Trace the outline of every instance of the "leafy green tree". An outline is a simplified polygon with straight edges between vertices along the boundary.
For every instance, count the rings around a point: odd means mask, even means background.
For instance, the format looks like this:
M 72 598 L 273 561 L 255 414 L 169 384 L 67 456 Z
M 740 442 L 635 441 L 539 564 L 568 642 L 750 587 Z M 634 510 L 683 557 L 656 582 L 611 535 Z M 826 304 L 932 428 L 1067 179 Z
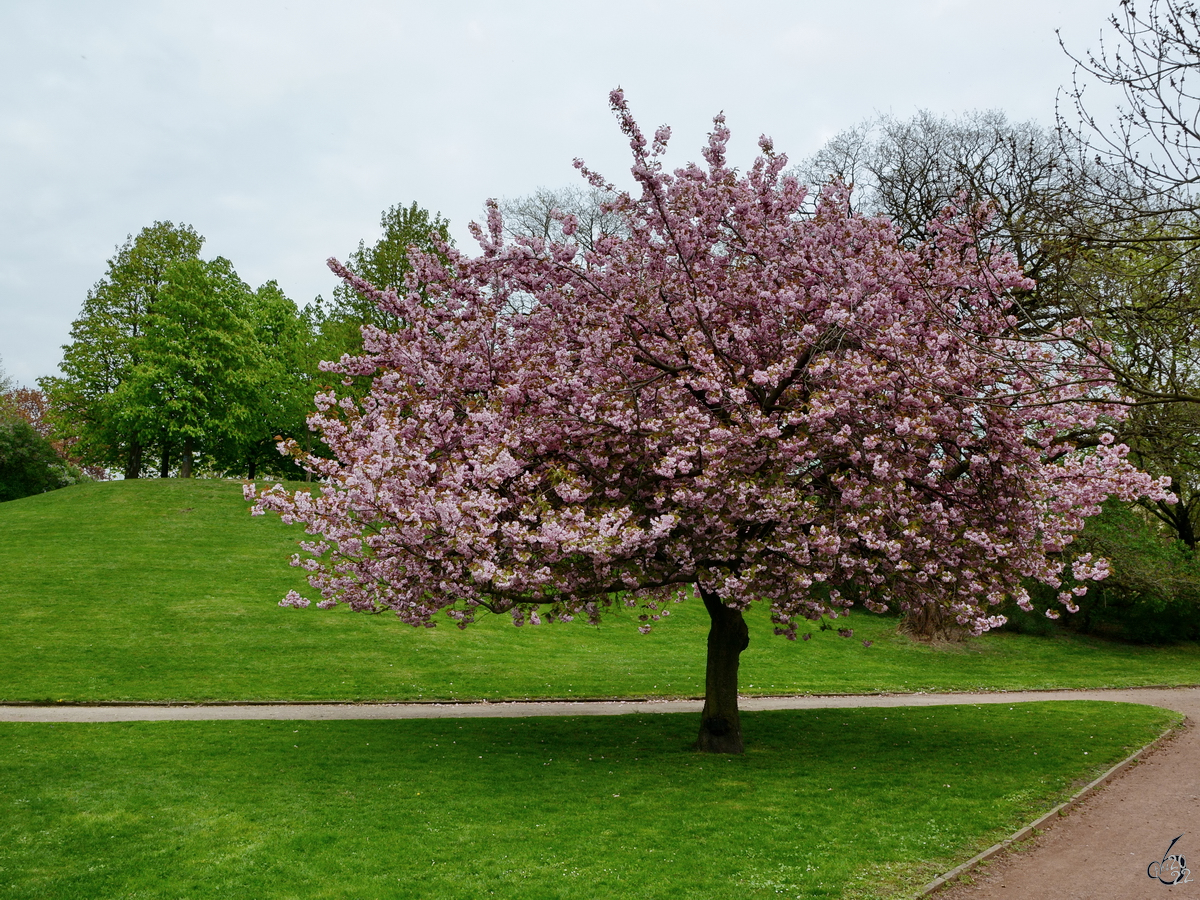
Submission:
M 200 260 L 201 239 L 190 227 L 158 222 L 128 240 L 109 263 L 107 275 L 92 289 L 72 330 L 72 343 L 64 348 L 63 377 L 42 379 L 56 436 L 69 442 L 72 452 L 88 464 L 121 467 L 128 478 L 140 477 L 149 460 L 155 459 L 159 476 L 192 475 L 198 468 L 254 474 L 261 468 L 282 474 L 295 466 L 273 449 L 278 437 L 300 439 L 315 390 L 319 349 L 312 316 L 303 316 L 273 281 L 253 292 L 238 276 L 228 259 Z
M 1089 334 L 1108 345 L 1108 362 L 1122 386 L 1138 400 L 1117 434 L 1128 445 L 1139 467 L 1154 474 L 1170 476 L 1178 503 L 1146 502 L 1142 505 L 1173 532 L 1173 537 L 1194 551 L 1200 534 L 1200 403 L 1186 401 L 1189 396 L 1200 396 L 1200 258 L 1190 250 L 1187 233 L 1145 218 L 1126 225 L 1122 232 L 1130 238 L 1129 242 L 1097 244 L 1085 250 L 1073 281 L 1074 301 L 1090 312 Z M 1148 233 L 1155 235 L 1155 240 L 1137 240 Z M 1177 242 L 1168 239 L 1173 232 L 1181 238 Z
M 144 322 L 138 362 L 117 392 L 121 410 L 120 424 L 133 433 L 151 437 L 161 450 L 160 476 L 167 477 L 172 470 L 172 455 L 178 455 L 180 477 L 192 477 L 197 454 L 206 459 L 216 456 L 223 441 L 236 440 L 252 427 L 259 404 L 256 389 L 263 366 L 261 350 L 248 319 L 251 290 L 237 275 L 229 261 L 219 257 L 209 262 L 191 258 L 172 264 L 165 274 L 165 283 L 151 315 Z
M 1004 609 L 1010 630 L 1043 634 L 1058 627 L 1141 642 L 1158 643 L 1200 639 L 1200 560 L 1194 550 L 1176 538 L 1165 525 L 1134 505 L 1108 500 L 1099 515 L 1089 519 L 1081 535 L 1067 548 L 1066 558 L 1073 561 L 1086 552 L 1107 559 L 1112 572 L 1078 600 L 1079 613 L 1061 620 L 1061 627 L 1022 610 L 1013 602 Z M 1029 592 L 1042 602 L 1052 593 L 1030 582 Z
M 89 292 L 80 315 L 72 325 L 70 344 L 63 346 L 62 376 L 40 379 L 39 384 L 48 396 L 55 436 L 72 442 L 72 450 L 87 464 L 121 468 L 126 478 L 141 477 L 146 452 L 154 449 L 155 435 L 139 431 L 139 419 L 128 406 L 131 396 L 125 385 L 141 362 L 146 328 L 166 286 L 169 269 L 178 262 L 197 259 L 204 239 L 189 226 L 158 221 L 126 240 L 109 261 L 106 274 Z
M 409 206 L 395 205 L 384 211 L 380 221 L 382 236 L 370 247 L 362 240 L 346 262 L 349 269 L 381 290 L 404 291 L 406 277 L 414 270 L 410 256 L 411 249 L 435 255 L 444 262 L 446 258 L 440 247 L 452 245 L 448 221 L 439 214 L 432 215 L 414 202 Z M 385 310 L 344 285 L 340 285 L 334 291 L 332 303 L 327 305 L 318 303 L 316 312 L 322 350 L 326 359 L 338 359 L 343 353 L 359 353 L 362 348 L 361 327 L 367 324 L 391 331 L 403 324 L 395 314 Z
M 266 474 L 295 477 L 299 474 L 294 460 L 279 453 L 276 445 L 281 439 L 292 440 L 311 448 L 311 434 L 306 423 L 318 386 L 328 384 L 330 378 L 319 371 L 313 318 L 302 313 L 272 280 L 246 297 L 244 316 L 255 343 L 251 415 L 243 428 L 226 433 L 215 455 L 218 466 L 226 471 L 243 473 L 250 479 Z
M 309 333 L 300 368 L 307 372 L 306 410 L 310 410 L 316 389 L 330 386 L 334 380 L 319 369 L 320 361 L 333 361 L 363 352 L 363 326 L 393 330 L 403 325 L 400 318 L 342 284 L 336 288 L 330 301 L 319 296 L 301 314 Z M 405 277 L 414 270 L 409 252 L 413 249 L 436 256 L 444 264 L 449 260 L 442 248 L 452 246 L 448 221 L 439 214 L 432 215 L 415 202 L 406 207 L 399 203 L 381 213 L 381 237 L 370 247 L 361 239 L 357 250 L 350 254 L 346 266 L 381 290 L 405 291 Z M 323 445 L 305 427 L 303 437 L 296 441 L 308 451 L 321 455 Z M 351 378 L 350 393 L 357 397 L 364 396 L 370 388 L 367 379 Z M 424 296 L 424 287 L 417 286 Z
M 74 482 L 81 475 L 78 471 L 64 462 L 48 441 L 28 421 L 21 394 L 28 393 L 19 389 L 0 363 L 0 502 L 16 499 L 61 487 Z

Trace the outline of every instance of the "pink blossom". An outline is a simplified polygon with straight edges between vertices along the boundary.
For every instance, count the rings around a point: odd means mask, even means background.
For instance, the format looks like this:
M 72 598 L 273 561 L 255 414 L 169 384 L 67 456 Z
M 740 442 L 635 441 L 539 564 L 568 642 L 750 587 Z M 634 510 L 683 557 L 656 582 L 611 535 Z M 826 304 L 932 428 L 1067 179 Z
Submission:
M 289 591 L 285 598 L 279 602 L 278 606 L 285 607 L 306 608 L 310 605 L 311 601 L 303 597 L 294 591 Z
M 852 214 L 845 185 L 828 186 L 813 205 L 769 143 L 745 173 L 727 167 L 725 118 L 717 117 L 700 163 L 666 171 L 661 162 L 669 131 L 647 141 L 617 90 L 611 101 L 632 152 L 637 194 L 617 191 L 611 209 L 625 218 L 625 230 L 586 250 L 566 226 L 564 242 L 508 242 L 497 205 L 474 231 L 482 253 L 416 258 L 424 290 L 383 294 L 334 261 L 333 271 L 407 324 L 395 333 L 367 329 L 362 354 L 325 364 L 336 376 L 374 378 L 367 399 L 323 391 L 309 420 L 333 453 L 325 459 L 284 443 L 323 484 L 318 496 L 272 487 L 246 493 L 314 536 L 302 565 L 326 605 L 393 611 L 403 622 L 425 627 L 442 611 L 466 628 L 481 610 L 508 613 L 516 624 L 581 616 L 594 623 L 613 605 L 642 606 L 641 632 L 649 629 L 663 603 L 703 588 L 734 609 L 767 603 L 777 632 L 794 640 L 798 621 L 839 616 L 857 596 L 872 611 L 938 606 L 977 633 L 1002 623 L 992 608 L 1010 597 L 1030 609 L 1024 578 L 1062 589 L 1068 610 L 1087 583 L 1107 575 L 1105 562 L 1081 557 L 1068 573 L 1059 555 L 1107 497 L 1169 499 L 1168 485 L 1136 470 L 1122 445 L 1080 446 L 1072 436 L 1125 416 L 1110 375 L 1064 338 L 1088 331 L 1074 322 L 1056 339 L 1028 342 L 1014 331 L 1009 296 L 1030 286 L 1011 255 L 976 251 L 979 212 L 949 210 L 931 225 L 929 242 L 906 248 L 888 221 Z M 593 186 L 612 187 L 603 177 L 576 163 Z M 281 605 L 307 606 L 293 591 Z

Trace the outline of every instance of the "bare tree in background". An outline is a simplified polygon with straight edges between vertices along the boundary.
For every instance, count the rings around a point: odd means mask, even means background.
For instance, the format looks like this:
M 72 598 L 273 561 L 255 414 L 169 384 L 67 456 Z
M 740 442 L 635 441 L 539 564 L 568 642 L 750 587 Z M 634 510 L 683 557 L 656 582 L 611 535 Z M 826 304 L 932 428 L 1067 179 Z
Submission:
M 930 236 L 926 225 L 948 206 L 988 204 L 992 212 L 991 222 L 979 236 L 982 243 L 996 242 L 1012 252 L 1037 287 L 1014 298 L 1021 307 L 1023 321 L 1043 327 L 1076 315 L 1063 288 L 1070 283 L 1081 256 L 1078 233 L 1095 212 L 1089 202 L 1091 186 L 1104 176 L 1079 164 L 1078 154 L 1072 153 L 1055 132 L 1031 122 L 1011 122 L 1000 110 L 973 112 L 956 118 L 940 117 L 925 111 L 906 121 L 883 115 L 840 134 L 798 168 L 798 174 L 811 185 L 837 178 L 852 184 L 857 210 L 893 219 L 906 242 L 918 243 Z
M 1124 172 L 1146 192 L 1142 208 L 1158 215 L 1164 212 L 1188 213 L 1200 241 L 1200 210 L 1192 190 L 1200 179 L 1197 157 L 1200 146 L 1200 12 L 1188 0 L 1149 0 L 1143 15 L 1132 0 L 1122 0 L 1119 13 L 1108 18 L 1116 40 L 1107 44 L 1101 36 L 1099 50 L 1076 55 L 1059 39 L 1065 53 L 1077 64 L 1069 97 L 1075 113 L 1074 125 L 1059 111 L 1059 129 L 1069 145 L 1085 148 L 1094 163 L 1109 172 Z M 1119 91 L 1115 124 L 1107 124 L 1087 95 L 1089 83 Z
M 1191 0 L 1149 0 L 1145 5 L 1123 0 L 1097 50 L 1076 54 L 1060 39 L 1060 45 L 1076 66 L 1069 98 L 1074 120 L 1058 111 L 1058 131 L 1065 150 L 1076 150 L 1081 162 L 1130 188 L 1123 196 L 1106 190 L 1102 182 L 1095 183 L 1091 198 L 1098 211 L 1086 236 L 1091 245 L 1107 249 L 1094 255 L 1093 277 L 1078 283 L 1081 303 L 1094 309 L 1093 321 L 1122 351 L 1111 360 L 1122 386 L 1134 393 L 1142 404 L 1126 423 L 1138 462 L 1171 476 L 1180 503 L 1151 510 L 1194 550 L 1200 533 L 1200 202 L 1196 190 L 1200 174 L 1200 12 Z
M 585 250 L 593 251 L 597 240 L 602 236 L 622 234 L 622 226 L 618 216 L 605 208 L 605 203 L 612 198 L 603 191 L 593 188 L 585 190 L 578 187 L 553 189 L 540 188 L 531 194 L 519 198 L 502 200 L 499 204 L 506 230 L 512 235 L 551 240 L 562 242 L 565 238 L 560 220 L 555 217 L 555 212 L 574 215 L 580 224 L 572 239 Z
M 801 177 L 815 185 L 834 177 L 853 183 L 858 210 L 893 218 L 906 240 L 917 242 L 929 236 L 925 224 L 949 204 L 988 204 L 994 218 L 979 238 L 1010 250 L 1036 284 L 1030 291 L 1013 293 L 1013 311 L 1023 332 L 1031 336 L 1075 318 L 1091 322 L 1097 330 L 1081 333 L 1080 349 L 1088 353 L 1096 338 L 1116 346 L 1106 359 L 1125 391 L 1145 405 L 1180 401 L 1200 404 L 1200 385 L 1192 359 L 1198 346 L 1190 323 L 1200 316 L 1198 262 L 1190 258 L 1198 244 L 1192 218 L 1149 197 L 1116 157 L 1091 159 L 1068 132 L 1046 129 L 1034 123 L 1012 123 L 999 111 L 986 111 L 951 119 L 924 112 L 907 121 L 882 116 L 838 135 L 798 169 Z M 1166 353 L 1178 356 L 1178 365 L 1165 367 L 1152 361 Z M 1157 355 L 1143 352 L 1149 336 L 1153 336 Z

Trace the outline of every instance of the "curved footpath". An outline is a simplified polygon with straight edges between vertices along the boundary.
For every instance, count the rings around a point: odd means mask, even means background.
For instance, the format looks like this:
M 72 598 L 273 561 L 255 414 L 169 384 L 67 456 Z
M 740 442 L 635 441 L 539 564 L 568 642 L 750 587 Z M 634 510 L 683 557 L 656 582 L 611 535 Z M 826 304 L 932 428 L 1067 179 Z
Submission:
M 1088 793 L 1068 815 L 1037 836 L 971 870 L 972 884 L 954 883 L 936 892 L 943 900 L 994 900 L 1000 898 L 1075 900 L 1137 900 L 1173 896 L 1200 897 L 1200 736 L 1193 724 L 1200 721 L 1200 687 L 1103 690 L 741 698 L 742 710 L 943 705 L 1090 699 L 1143 703 L 1180 711 L 1188 717 L 1187 727 L 1101 788 Z M 574 701 L 388 704 L 298 704 L 31 706 L 0 706 L 0 722 L 91 722 L 240 719 L 360 719 L 466 717 L 519 717 L 553 715 L 610 715 L 643 712 L 700 712 L 702 701 Z M 1191 861 L 1192 883 L 1169 884 L 1147 874 L 1150 864 L 1162 859 L 1169 852 Z

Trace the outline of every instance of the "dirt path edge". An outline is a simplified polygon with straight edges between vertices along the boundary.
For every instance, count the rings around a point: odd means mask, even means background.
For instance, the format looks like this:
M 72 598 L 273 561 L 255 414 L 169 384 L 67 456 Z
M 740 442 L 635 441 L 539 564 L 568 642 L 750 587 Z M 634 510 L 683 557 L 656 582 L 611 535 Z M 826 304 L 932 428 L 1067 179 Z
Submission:
M 1036 831 L 1047 829 L 1095 791 L 1124 773 L 1151 752 L 1161 748 L 1195 724 L 1190 718 L 1186 718 L 1168 727 L 1162 734 L 1115 765 L 1078 791 L 1072 796 L 1031 823 L 1021 828 L 1006 838 L 926 884 L 918 893 L 918 897 L 928 896 L 951 884 L 980 864 L 1003 853 L 1015 844 L 1033 837 Z

